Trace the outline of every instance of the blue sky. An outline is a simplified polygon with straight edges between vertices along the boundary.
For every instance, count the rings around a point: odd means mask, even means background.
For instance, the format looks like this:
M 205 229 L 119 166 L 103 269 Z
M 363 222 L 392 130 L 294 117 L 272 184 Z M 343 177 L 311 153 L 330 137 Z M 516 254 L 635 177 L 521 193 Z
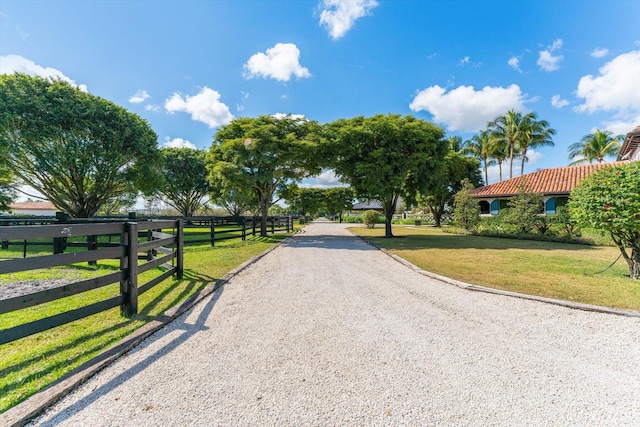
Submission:
M 567 147 L 598 127 L 625 134 L 640 123 L 640 1 L 516 0 L 505 1 L 437 0 L 360 0 L 62 1 L 4 0 L 0 5 L 0 73 L 18 72 L 63 77 L 94 94 L 118 104 L 146 119 L 158 135 L 159 144 L 188 145 L 208 150 L 217 128 L 235 117 L 282 113 L 300 114 L 323 123 L 342 118 L 381 113 L 411 114 L 441 125 L 449 135 L 459 135 L 466 139 L 509 108 L 535 112 L 557 130 L 554 147 L 534 151 L 524 171 L 568 165 Z M 330 172 L 306 183 L 332 186 L 337 181 Z M 495 171 L 490 177 L 490 183 L 497 179 Z

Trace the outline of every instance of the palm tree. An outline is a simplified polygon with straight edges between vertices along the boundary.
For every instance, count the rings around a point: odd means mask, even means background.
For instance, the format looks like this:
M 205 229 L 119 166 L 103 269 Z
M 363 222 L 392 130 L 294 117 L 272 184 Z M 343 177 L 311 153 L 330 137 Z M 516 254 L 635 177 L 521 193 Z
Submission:
M 459 136 L 449 136 L 447 140 L 449 144 L 450 148 L 451 151 L 456 152 L 460 152 L 463 148 L 463 142 L 461 137 Z
M 580 141 L 569 146 L 569 161 L 577 157 L 578 159 L 569 164 L 574 165 L 586 163 L 593 163 L 594 160 L 599 163 L 603 162 L 605 157 L 610 156 L 617 156 L 620 150 L 620 144 L 621 136 L 613 136 L 613 133 L 609 131 L 596 129 L 593 133 L 584 136 Z
M 535 120 L 535 113 L 528 113 L 523 116 L 520 112 L 513 110 L 509 110 L 504 115 L 497 118 L 493 121 L 489 123 L 488 127 L 491 131 L 494 137 L 506 143 L 509 148 L 509 161 L 510 169 L 509 178 L 513 178 L 513 160 L 517 155 L 516 151 L 518 143 L 525 138 L 526 129 L 529 123 Z
M 508 146 L 505 141 L 498 139 L 494 138 L 491 140 L 490 151 L 490 157 L 494 159 L 497 164 L 499 168 L 499 178 L 500 182 L 503 180 L 502 165 L 509 156 L 508 151 Z
M 469 140 L 465 141 L 460 153 L 472 156 L 481 161 L 485 177 L 485 185 L 488 185 L 488 166 L 491 166 L 495 164 L 495 160 L 491 159 L 491 150 L 492 146 L 491 133 L 486 130 L 478 132 L 480 134 L 475 135 Z
M 545 120 L 537 120 L 537 117 L 535 113 L 531 113 L 523 116 L 523 121 L 526 121 L 525 131 L 522 137 L 517 144 L 520 151 L 521 161 L 521 170 L 520 174 L 523 175 L 525 162 L 528 161 L 527 150 L 545 146 L 552 146 L 554 145 L 552 137 L 555 133 L 555 129 L 550 128 L 549 123 Z

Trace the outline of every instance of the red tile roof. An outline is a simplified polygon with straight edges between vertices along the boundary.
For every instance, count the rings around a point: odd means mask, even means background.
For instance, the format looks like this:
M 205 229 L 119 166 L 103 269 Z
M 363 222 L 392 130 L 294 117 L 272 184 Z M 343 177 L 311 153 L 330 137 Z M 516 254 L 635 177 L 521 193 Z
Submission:
M 558 194 L 568 194 L 585 178 L 598 169 L 628 163 L 621 160 L 621 162 L 603 163 L 598 163 L 547 169 L 542 170 L 472 190 L 471 195 L 478 197 L 507 197 L 517 194 L 521 181 L 529 191 L 545 195 Z
M 12 210 L 17 210 L 15 209 L 24 210 L 57 210 L 50 202 L 42 202 L 16 202 L 9 205 Z

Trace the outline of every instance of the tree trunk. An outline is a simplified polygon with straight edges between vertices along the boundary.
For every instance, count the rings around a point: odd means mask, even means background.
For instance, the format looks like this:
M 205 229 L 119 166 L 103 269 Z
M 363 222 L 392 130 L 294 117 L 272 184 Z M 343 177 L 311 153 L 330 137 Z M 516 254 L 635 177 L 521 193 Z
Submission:
M 390 238 L 394 237 L 392 231 L 392 227 L 393 211 L 389 212 L 391 213 L 386 213 L 385 230 L 385 238 Z
M 504 162 L 500 161 L 499 160 L 498 166 L 499 164 L 499 177 L 501 183 L 503 179 L 502 174 L 502 163 Z
M 487 162 L 485 158 L 484 162 L 484 166 L 485 180 L 485 185 L 489 185 L 488 180 L 488 171 Z
M 512 179 L 513 166 L 514 154 L 515 143 L 510 143 L 510 164 L 509 179 Z
M 524 173 L 524 169 L 526 156 L 526 151 L 525 149 L 522 153 L 521 170 L 521 177 Z
M 269 202 L 266 198 L 262 198 L 260 201 L 261 211 L 261 223 L 260 236 L 266 238 L 267 234 L 268 212 Z
M 631 257 L 626 256 L 626 251 L 623 251 L 624 256 L 627 263 L 629 267 L 630 274 L 630 278 L 636 280 L 640 280 L 640 249 L 633 248 L 631 252 Z
M 389 202 L 385 201 L 384 206 L 385 204 L 385 238 L 390 238 L 394 237 L 392 231 L 392 223 L 393 215 L 395 211 L 397 203 L 398 196 L 392 196 Z

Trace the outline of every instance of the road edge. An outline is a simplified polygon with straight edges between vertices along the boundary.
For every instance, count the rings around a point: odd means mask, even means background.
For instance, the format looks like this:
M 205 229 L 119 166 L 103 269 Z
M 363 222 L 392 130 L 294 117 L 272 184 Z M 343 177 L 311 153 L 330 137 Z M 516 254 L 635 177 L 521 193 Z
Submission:
M 502 290 L 475 285 L 460 281 L 443 276 L 424 270 L 386 249 L 379 246 L 364 237 L 358 235 L 347 229 L 354 236 L 360 239 L 374 247 L 391 258 L 418 273 L 428 277 L 453 286 L 470 291 L 481 292 L 505 296 L 534 301 L 585 311 L 616 315 L 630 317 L 640 318 L 640 312 L 629 310 L 625 310 L 608 307 L 568 301 Z

